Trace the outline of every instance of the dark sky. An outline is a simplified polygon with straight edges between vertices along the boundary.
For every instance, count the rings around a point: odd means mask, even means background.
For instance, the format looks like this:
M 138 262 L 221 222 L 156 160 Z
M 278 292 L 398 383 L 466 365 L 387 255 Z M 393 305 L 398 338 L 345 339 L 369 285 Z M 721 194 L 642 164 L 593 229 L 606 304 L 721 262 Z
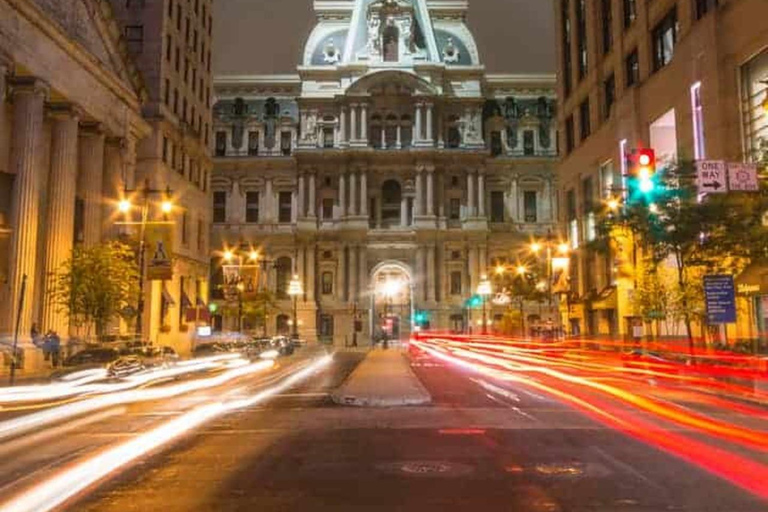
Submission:
M 300 58 L 304 43 L 315 21 L 311 0 L 215 0 L 214 42 L 215 72 L 220 75 L 247 74 L 294 73 Z M 554 47 L 553 7 L 551 0 L 469 0 L 469 24 L 478 43 L 481 59 L 490 73 L 554 73 Z

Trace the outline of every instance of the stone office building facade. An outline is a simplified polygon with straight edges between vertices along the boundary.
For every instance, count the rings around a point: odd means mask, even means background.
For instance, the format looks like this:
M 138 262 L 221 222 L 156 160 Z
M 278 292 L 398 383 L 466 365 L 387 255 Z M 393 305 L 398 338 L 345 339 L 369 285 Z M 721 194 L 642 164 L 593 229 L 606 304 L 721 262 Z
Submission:
M 223 278 L 228 271 L 256 267 L 256 286 L 267 286 L 278 294 L 278 310 L 266 320 L 268 333 L 288 331 L 292 304 L 286 293 L 290 278 L 297 276 L 303 287 L 297 302 L 299 330 L 303 336 L 341 345 L 352 342 L 355 322 L 360 328 L 358 343 L 367 343 L 385 327 L 404 337 L 412 331 L 415 312 L 423 312 L 430 328 L 462 331 L 482 318 L 477 310 L 468 313 L 464 305 L 492 266 L 517 262 L 531 240 L 556 232 L 554 165 L 556 159 L 554 76 L 488 75 L 481 64 L 474 40 L 465 23 L 467 2 L 387 1 L 360 0 L 348 3 L 316 1 L 317 24 L 309 37 L 297 76 L 218 77 L 215 81 L 217 102 L 214 107 L 213 247 L 212 291 L 222 306 L 238 297 L 223 292 L 233 281 Z M 218 323 L 224 329 L 236 329 L 238 319 L 224 316 Z M 488 318 L 498 318 L 505 308 L 489 305 Z M 258 251 L 258 265 L 248 265 L 248 257 Z

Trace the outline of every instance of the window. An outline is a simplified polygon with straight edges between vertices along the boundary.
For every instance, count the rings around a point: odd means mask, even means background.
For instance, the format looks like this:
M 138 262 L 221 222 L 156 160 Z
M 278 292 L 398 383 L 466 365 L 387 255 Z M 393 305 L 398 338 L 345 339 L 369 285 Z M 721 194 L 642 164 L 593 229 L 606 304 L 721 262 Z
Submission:
M 130 26 L 126 26 L 124 30 L 125 38 L 129 52 L 134 53 L 139 53 L 143 51 L 143 47 L 144 33 L 143 26 L 139 25 L 134 25 Z
M 586 0 L 578 0 L 577 17 L 577 26 L 578 32 L 577 36 L 578 52 L 579 61 L 578 62 L 579 78 L 583 79 L 586 75 L 588 71 L 587 35 L 586 24 Z
M 185 316 L 186 308 L 191 307 L 191 304 L 185 303 L 185 298 L 186 294 L 185 289 L 185 280 L 184 276 L 180 276 L 179 281 L 179 297 L 181 305 L 178 309 L 179 321 L 180 326 L 185 323 Z
M 524 219 L 526 223 L 533 223 L 537 222 L 537 191 L 524 191 Z
M 652 32 L 653 52 L 653 58 L 654 72 L 667 65 L 671 60 L 673 56 L 677 38 L 678 28 L 677 15 L 676 8 L 673 8 L 655 27 Z
M 334 148 L 334 129 L 331 127 L 326 127 L 322 129 L 323 139 L 323 148 Z
M 600 174 L 601 194 L 604 199 L 612 198 L 614 195 L 614 189 L 619 187 L 614 172 L 613 161 L 610 160 L 603 163 L 600 167 Z
M 248 138 L 248 156 L 257 156 L 259 152 L 259 131 L 249 131 Z
M 333 216 L 334 200 L 333 198 L 324 198 L 322 201 L 322 220 L 332 220 Z
M 187 245 L 188 241 L 188 215 L 186 211 L 182 212 L 181 227 L 181 240 L 183 245 Z
M 173 17 L 173 10 L 174 0 L 169 0 L 168 7 L 168 17 L 171 18 Z
M 585 99 L 580 105 L 579 110 L 580 132 L 580 138 L 583 142 L 591 133 L 590 112 L 590 108 L 589 99 Z
M 462 271 L 453 271 L 450 275 L 450 295 L 457 296 L 462 296 Z
M 639 59 L 637 48 L 635 48 L 626 58 L 625 62 L 626 82 L 626 86 L 629 87 L 633 86 L 639 83 L 640 78 Z
M 594 205 L 594 192 L 593 181 L 591 177 L 588 177 L 582 180 L 582 188 L 583 208 L 585 214 L 593 209 Z
M 164 102 L 166 106 L 170 107 L 170 95 L 171 91 L 170 80 L 166 78 L 165 83 L 164 98 Z
M 459 148 L 461 143 L 461 137 L 459 129 L 457 126 L 450 126 L 448 129 L 447 146 L 452 149 Z
M 531 156 L 535 154 L 534 131 L 532 130 L 525 130 L 523 133 L 523 152 L 525 156 Z
M 566 119 L 565 128 L 566 150 L 566 154 L 571 153 L 575 146 L 575 142 L 574 125 L 573 114 Z
M 259 192 L 254 191 L 246 192 L 246 223 L 255 223 L 259 222 Z
M 182 15 L 182 9 L 181 5 L 177 5 L 176 14 L 176 24 L 177 30 L 181 31 Z
M 742 65 L 740 72 L 742 86 L 741 91 L 742 128 L 744 140 L 745 156 L 747 160 L 753 162 L 768 158 L 768 150 L 765 146 L 764 140 L 768 140 L 768 115 L 766 115 L 766 107 L 768 99 L 768 85 L 765 81 L 768 76 L 768 49 L 758 54 Z
M 570 94 L 572 88 L 571 65 L 571 32 L 569 0 L 561 0 L 562 41 L 561 43 L 563 55 L 563 69 L 562 73 L 564 81 L 565 96 Z
M 572 248 L 577 248 L 579 244 L 579 228 L 576 209 L 576 197 L 575 190 L 572 189 L 567 192 L 567 209 L 569 241 Z
M 213 223 L 222 223 L 226 222 L 226 191 L 213 191 Z
M 292 263 L 291 259 L 287 257 L 280 257 L 276 263 L 276 294 L 278 298 L 283 299 L 288 297 L 289 284 L 291 279 Z
M 291 132 L 287 131 L 281 131 L 281 151 L 284 156 L 290 156 L 291 152 Z
M 636 0 L 623 0 L 623 21 L 625 29 L 630 27 L 636 19 L 637 15 Z
M 692 119 L 694 142 L 694 157 L 698 160 L 706 158 L 704 130 L 703 110 L 701 96 L 701 82 L 697 82 L 692 86 L 690 91 L 691 95 Z
M 75 199 L 74 226 L 74 243 L 82 243 L 84 240 L 85 218 L 85 203 L 83 199 L 79 197 Z
M 180 64 L 181 60 L 180 53 L 180 48 L 177 46 L 175 50 L 175 68 L 176 72 L 180 72 Z
M 319 336 L 324 337 L 334 337 L 334 319 L 333 315 L 325 314 L 321 314 L 319 321 Z
M 278 221 L 281 223 L 288 223 L 292 222 L 292 193 L 290 192 L 284 191 L 279 193 L 279 208 Z
M 504 222 L 504 209 L 505 211 L 504 192 L 502 191 L 491 191 L 490 197 L 491 201 L 491 222 L 498 223 Z
M 603 115 L 605 119 L 608 119 L 610 116 L 612 108 L 615 102 L 615 75 L 611 74 L 603 83 L 604 105 L 604 110 Z
M 460 198 L 450 198 L 449 203 L 449 220 L 460 220 L 461 206 L 461 202 Z
M 321 293 L 324 295 L 333 295 L 333 286 L 334 276 L 332 272 L 323 272 L 321 276 Z
M 602 40 L 602 49 L 604 54 L 608 54 L 611 50 L 613 41 L 612 32 L 612 0 L 601 0 L 601 18 Z
M 205 225 L 202 219 L 198 219 L 197 228 L 197 248 L 199 252 L 204 252 L 205 248 Z
M 715 9 L 718 5 L 718 0 L 694 0 L 694 8 L 696 21 L 705 16 L 707 13 Z
M 167 164 L 168 163 L 169 147 L 169 142 L 168 138 L 164 136 L 163 138 L 162 155 L 162 161 Z
M 216 131 L 216 140 L 215 155 L 221 157 L 226 156 L 227 135 L 225 131 Z
M 166 60 L 171 63 L 172 57 L 172 39 L 170 35 L 166 35 Z

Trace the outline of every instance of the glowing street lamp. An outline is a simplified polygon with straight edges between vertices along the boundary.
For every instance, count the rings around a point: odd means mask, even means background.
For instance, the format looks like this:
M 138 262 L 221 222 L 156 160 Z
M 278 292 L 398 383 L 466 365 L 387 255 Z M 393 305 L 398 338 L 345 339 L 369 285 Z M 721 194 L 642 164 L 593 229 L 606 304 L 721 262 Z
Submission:
M 169 200 L 164 200 L 161 204 L 161 209 L 163 213 L 168 214 L 172 212 L 173 208 L 173 203 Z
M 288 295 L 292 297 L 293 301 L 293 317 L 292 336 L 294 339 L 298 339 L 297 303 L 298 296 L 303 294 L 303 290 L 301 282 L 298 275 L 294 275 L 290 282 L 289 281 Z
M 127 213 L 131 210 L 132 206 L 132 203 L 127 199 L 122 199 L 118 204 L 118 210 L 122 213 Z
M 570 245 L 567 243 L 562 243 L 558 245 L 558 253 L 562 255 L 566 255 L 569 253 L 570 249 Z
M 482 275 L 480 283 L 478 285 L 477 294 L 483 298 L 483 325 L 482 334 L 487 334 L 487 297 L 491 295 L 492 291 L 492 286 L 486 275 Z
M 518 275 L 523 276 L 527 273 L 527 267 L 521 265 L 517 267 L 516 271 Z
M 230 262 L 232 261 L 234 257 L 234 253 L 233 252 L 229 250 L 225 250 L 223 254 L 223 258 L 226 262 Z

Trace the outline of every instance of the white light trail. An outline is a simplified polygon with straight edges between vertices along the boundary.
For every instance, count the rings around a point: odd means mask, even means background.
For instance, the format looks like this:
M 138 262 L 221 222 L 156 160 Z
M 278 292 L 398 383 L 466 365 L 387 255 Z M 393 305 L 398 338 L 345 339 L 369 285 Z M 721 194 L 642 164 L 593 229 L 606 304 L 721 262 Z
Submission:
M 332 355 L 326 355 L 278 384 L 247 398 L 226 402 L 219 401 L 201 406 L 113 448 L 94 456 L 51 478 L 38 483 L 35 487 L 0 506 L 0 512 L 44 512 L 54 509 L 86 489 L 122 467 L 180 437 L 210 420 L 236 410 L 255 405 L 289 388 L 332 362 Z

